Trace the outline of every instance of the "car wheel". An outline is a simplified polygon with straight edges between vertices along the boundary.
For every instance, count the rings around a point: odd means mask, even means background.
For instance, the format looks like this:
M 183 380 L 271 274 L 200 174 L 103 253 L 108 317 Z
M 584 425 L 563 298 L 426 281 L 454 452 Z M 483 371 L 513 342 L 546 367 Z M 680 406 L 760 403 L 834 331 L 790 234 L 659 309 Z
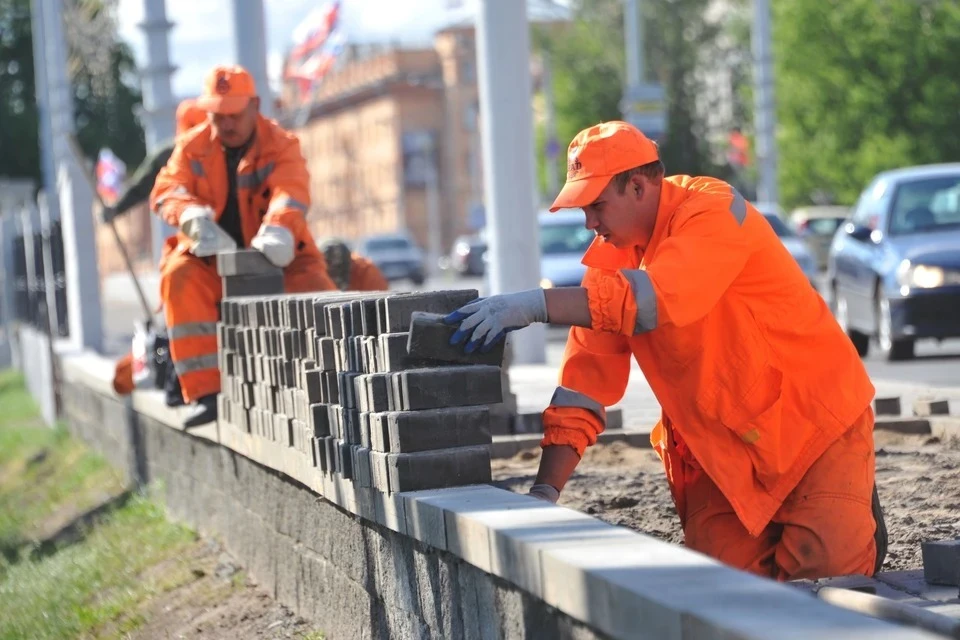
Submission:
M 859 356 L 864 357 L 868 355 L 870 342 L 869 336 L 860 332 L 850 329 L 849 324 L 849 316 L 848 303 L 845 296 L 839 293 L 834 284 L 832 298 L 834 309 L 834 315 L 837 322 L 852 342 Z
M 889 300 L 882 291 L 877 294 L 876 308 L 877 332 L 877 341 L 881 352 L 887 360 L 894 361 L 912 359 L 914 355 L 915 340 L 909 338 L 901 338 L 897 339 L 893 338 L 892 319 Z
M 425 277 L 421 274 L 415 274 L 410 277 L 413 284 L 417 286 L 423 285 L 425 281 Z

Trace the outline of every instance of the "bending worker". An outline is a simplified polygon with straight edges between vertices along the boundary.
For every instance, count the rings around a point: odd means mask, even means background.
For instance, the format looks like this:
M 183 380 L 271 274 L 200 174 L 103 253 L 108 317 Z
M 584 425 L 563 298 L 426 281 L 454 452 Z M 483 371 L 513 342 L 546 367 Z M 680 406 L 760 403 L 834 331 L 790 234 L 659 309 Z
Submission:
M 206 121 L 207 113 L 195 105 L 195 101 L 191 99 L 185 99 L 179 104 L 176 114 L 176 137 L 170 140 L 159 148 L 142 162 L 130 179 L 130 184 L 114 205 L 104 209 L 102 216 L 104 223 L 123 215 L 132 208 L 142 202 L 147 201 L 159 173 L 169 160 L 175 147 L 177 137 Z
M 346 243 L 337 238 L 330 238 L 320 241 L 320 247 L 324 254 L 329 275 L 338 288 L 343 291 L 389 291 L 389 283 L 377 266 L 369 259 L 351 252 Z
M 216 252 L 230 247 L 252 247 L 262 252 L 270 262 L 283 269 L 286 292 L 328 291 L 336 288 L 326 273 L 325 261 L 310 233 L 305 218 L 310 203 L 307 167 L 297 137 L 259 114 L 259 100 L 251 74 L 239 66 L 216 66 L 208 76 L 198 106 L 211 114 L 208 122 L 181 136 L 170 159 L 158 177 L 151 195 L 151 209 L 171 225 L 179 226 L 179 233 L 167 239 L 161 266 L 161 300 L 164 305 L 173 365 L 180 379 L 184 401 L 195 405 L 183 424 L 190 427 L 217 419 L 216 395 L 220 389 L 216 327 L 222 284 L 216 268 Z
M 656 145 L 630 124 L 610 121 L 581 131 L 569 145 L 567 182 L 550 209 L 583 208 L 587 227 L 598 235 L 582 259 L 587 268 L 581 287 L 527 290 L 474 301 L 447 317 L 460 325 L 451 341 L 466 342 L 466 351 L 489 348 L 507 332 L 539 321 L 571 327 L 554 397 L 543 416 L 542 458 L 531 494 L 555 503 L 583 454 L 604 429 L 605 408 L 622 399 L 634 357 L 662 407 L 662 417 L 651 433 L 652 444 L 662 459 L 687 546 L 737 568 L 780 580 L 875 573 L 886 554 L 886 532 L 875 488 L 873 386 L 853 346 L 764 217 L 729 184 L 710 177 L 665 176 Z

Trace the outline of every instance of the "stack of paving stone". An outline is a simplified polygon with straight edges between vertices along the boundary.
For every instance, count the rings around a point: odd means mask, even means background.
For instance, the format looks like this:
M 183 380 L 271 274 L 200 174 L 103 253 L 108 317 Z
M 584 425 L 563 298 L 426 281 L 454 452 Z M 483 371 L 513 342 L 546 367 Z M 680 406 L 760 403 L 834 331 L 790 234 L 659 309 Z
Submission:
M 453 363 L 410 357 L 407 351 L 411 315 L 416 311 L 447 313 L 478 297 L 475 289 L 419 293 L 318 293 L 294 295 L 254 295 L 224 298 L 219 332 L 222 381 L 219 418 L 224 425 L 299 451 L 324 474 L 337 474 L 359 485 L 388 493 L 490 482 L 490 406 L 501 402 L 500 352 L 468 360 L 489 364 Z

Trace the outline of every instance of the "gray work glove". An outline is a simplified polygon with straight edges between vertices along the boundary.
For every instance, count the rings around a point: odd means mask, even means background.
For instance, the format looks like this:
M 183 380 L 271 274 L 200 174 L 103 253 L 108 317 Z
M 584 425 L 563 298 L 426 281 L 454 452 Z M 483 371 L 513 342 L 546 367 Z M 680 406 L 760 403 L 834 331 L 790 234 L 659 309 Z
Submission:
M 554 487 L 548 484 L 534 484 L 529 491 L 528 495 L 556 504 L 561 493 Z
M 546 323 L 548 319 L 544 290 L 540 288 L 513 293 L 501 294 L 476 300 L 447 315 L 444 321 L 449 324 L 460 323 L 459 328 L 451 337 L 450 344 L 459 344 L 469 336 L 465 349 L 465 353 L 472 353 L 479 348 L 481 352 L 488 352 L 502 339 L 507 332 L 523 328 L 534 323 Z

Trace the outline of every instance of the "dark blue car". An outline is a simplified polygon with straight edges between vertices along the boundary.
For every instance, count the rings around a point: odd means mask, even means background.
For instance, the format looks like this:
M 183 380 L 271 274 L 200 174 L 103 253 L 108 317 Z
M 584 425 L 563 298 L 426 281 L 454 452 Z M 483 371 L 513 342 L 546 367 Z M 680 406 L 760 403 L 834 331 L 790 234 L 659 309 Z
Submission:
M 867 354 L 872 337 L 887 360 L 912 359 L 916 339 L 960 337 L 960 163 L 911 167 L 878 174 L 862 193 L 850 217 L 836 232 L 829 252 L 827 277 L 828 295 L 838 322 L 847 332 L 862 356 Z

